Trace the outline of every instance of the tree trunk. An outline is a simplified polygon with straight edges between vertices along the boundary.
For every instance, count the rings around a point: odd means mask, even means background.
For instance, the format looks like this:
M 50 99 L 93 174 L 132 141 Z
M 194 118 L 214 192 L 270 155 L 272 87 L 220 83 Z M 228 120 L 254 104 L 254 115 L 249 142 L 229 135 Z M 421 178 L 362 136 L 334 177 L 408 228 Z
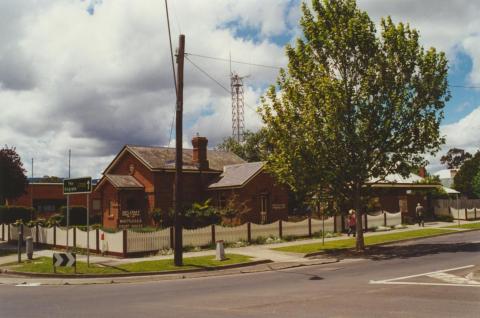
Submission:
M 359 251 L 363 251 L 365 248 L 364 244 L 363 231 L 362 213 L 361 200 L 361 184 L 357 184 L 353 186 L 355 187 L 354 199 L 355 210 L 356 222 L 356 250 Z

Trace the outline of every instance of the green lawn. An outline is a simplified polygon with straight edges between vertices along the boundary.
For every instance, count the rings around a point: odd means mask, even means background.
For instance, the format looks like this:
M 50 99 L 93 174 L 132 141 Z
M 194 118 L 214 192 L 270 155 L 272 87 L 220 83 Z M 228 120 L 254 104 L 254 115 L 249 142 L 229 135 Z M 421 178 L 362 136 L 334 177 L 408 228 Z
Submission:
M 459 225 L 458 224 L 456 225 L 447 226 L 446 228 L 454 228 L 471 229 L 480 229 L 480 222 L 476 222 L 478 223 L 467 223 Z
M 364 236 L 366 246 L 367 245 L 371 245 L 407 239 L 432 236 L 447 233 L 452 233 L 453 230 L 443 229 L 420 229 L 416 230 L 370 236 Z M 355 239 L 351 238 L 349 239 L 345 239 L 333 241 L 327 241 L 324 245 L 321 243 L 316 243 L 275 248 L 274 250 L 286 252 L 303 253 L 311 253 L 326 250 L 334 250 L 338 249 L 351 248 L 355 247 Z
M 173 264 L 173 260 L 169 260 L 147 261 L 125 264 L 117 266 L 104 266 L 92 264 L 88 268 L 85 262 L 77 262 L 77 273 L 84 274 L 106 274 L 161 271 L 184 270 L 198 268 L 207 268 L 225 265 L 244 263 L 250 261 L 251 257 L 235 254 L 227 254 L 225 261 L 216 261 L 214 255 L 208 256 L 184 258 L 184 266 L 178 267 Z M 9 264 L 3 267 L 13 270 L 22 272 L 45 273 L 53 273 L 52 258 L 42 257 L 31 261 L 25 261 L 20 264 L 14 263 Z M 57 273 L 66 274 L 70 274 L 74 273 L 74 268 L 57 267 Z

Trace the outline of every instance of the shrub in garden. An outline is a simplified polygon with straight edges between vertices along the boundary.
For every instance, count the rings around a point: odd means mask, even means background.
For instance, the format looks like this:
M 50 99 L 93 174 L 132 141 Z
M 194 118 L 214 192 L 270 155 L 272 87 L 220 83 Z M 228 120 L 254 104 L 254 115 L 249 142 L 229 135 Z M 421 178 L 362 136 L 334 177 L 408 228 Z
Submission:
M 34 209 L 29 207 L 15 206 L 0 206 L 0 223 L 14 223 L 18 220 L 20 220 L 24 223 L 31 221 L 34 213 Z
M 70 213 L 69 224 L 72 225 L 86 225 L 87 210 L 86 207 L 82 206 L 70 206 Z M 62 205 L 61 210 L 61 214 L 62 214 L 64 218 L 63 219 L 62 225 L 66 225 L 67 219 L 67 207 Z

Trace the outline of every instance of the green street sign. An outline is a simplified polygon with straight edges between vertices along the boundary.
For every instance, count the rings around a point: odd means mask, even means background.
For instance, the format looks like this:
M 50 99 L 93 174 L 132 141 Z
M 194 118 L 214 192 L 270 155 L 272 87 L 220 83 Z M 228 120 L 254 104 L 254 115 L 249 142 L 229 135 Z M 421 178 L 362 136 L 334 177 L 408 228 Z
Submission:
M 72 194 L 91 193 L 92 191 L 92 178 L 90 177 L 83 177 L 85 178 L 65 179 L 63 182 L 63 193 L 66 194 Z

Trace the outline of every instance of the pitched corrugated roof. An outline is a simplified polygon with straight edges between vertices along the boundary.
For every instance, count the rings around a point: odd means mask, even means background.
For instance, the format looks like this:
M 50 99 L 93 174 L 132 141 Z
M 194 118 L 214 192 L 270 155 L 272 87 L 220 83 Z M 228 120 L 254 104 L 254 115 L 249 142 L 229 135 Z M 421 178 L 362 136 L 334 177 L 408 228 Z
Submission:
M 399 174 L 390 174 L 385 177 L 385 180 L 378 181 L 378 183 L 385 184 L 391 184 L 389 183 L 398 184 L 415 184 L 422 181 L 424 179 L 423 178 L 417 175 L 412 173 L 408 177 L 404 177 Z M 370 183 L 374 183 L 375 181 L 376 180 L 372 179 L 368 182 Z
M 233 165 L 229 165 L 224 167 L 224 171 L 221 176 L 220 180 L 210 185 L 209 189 L 223 188 L 228 187 L 236 187 L 243 186 L 247 182 L 260 171 L 264 167 L 264 162 L 253 162 L 249 163 L 245 163 Z
M 141 189 L 145 187 L 144 186 L 132 176 L 128 175 L 118 175 L 108 174 L 104 176 L 111 182 L 111 183 L 114 187 L 119 188 L 137 188 Z
M 131 146 L 127 144 L 126 148 L 146 164 L 152 169 L 175 169 L 175 148 L 159 147 Z M 207 150 L 207 159 L 209 162 L 209 169 L 213 170 L 222 171 L 224 166 L 228 165 L 244 163 L 245 161 L 236 155 L 230 152 L 211 150 Z M 183 168 L 190 170 L 198 170 L 198 168 L 192 161 L 193 149 L 183 149 Z

